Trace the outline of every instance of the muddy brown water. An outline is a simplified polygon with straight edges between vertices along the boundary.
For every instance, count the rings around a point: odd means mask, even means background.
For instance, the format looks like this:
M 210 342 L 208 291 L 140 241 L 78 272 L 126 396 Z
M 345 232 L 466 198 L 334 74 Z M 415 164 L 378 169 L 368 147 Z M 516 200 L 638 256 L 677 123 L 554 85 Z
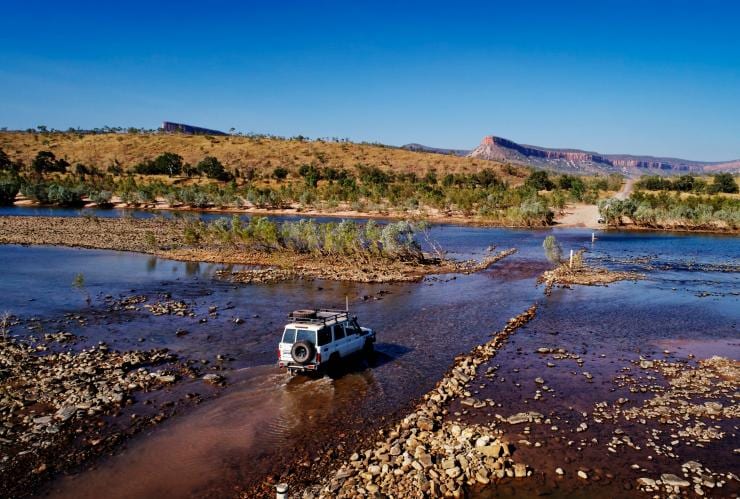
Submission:
M 549 266 L 540 244 L 548 232 L 446 226 L 432 229 L 436 239 L 460 258 L 480 258 L 488 245 L 519 248 L 519 252 L 486 272 L 469 276 L 442 276 L 417 283 L 374 285 L 301 280 L 262 286 L 237 286 L 211 278 L 219 266 L 180 263 L 123 253 L 52 248 L 0 247 L 0 254 L 12 270 L 0 287 L 6 306 L 26 319 L 37 317 L 45 330 L 66 329 L 80 336 L 76 349 L 102 340 L 121 350 L 167 346 L 182 358 L 203 361 L 204 370 L 222 365 L 229 384 L 224 389 L 212 388 L 195 379 L 171 390 L 173 399 L 192 386 L 211 395 L 210 399 L 129 440 L 119 451 L 55 479 L 37 494 L 46 497 L 231 497 L 248 485 L 298 470 L 307 461 L 330 458 L 338 445 L 353 446 L 352 435 L 368 427 L 374 431 L 399 415 L 436 383 L 456 354 L 467 351 L 535 301 L 540 303 L 539 318 L 516 334 L 494 360 L 506 382 L 489 384 L 490 396 L 503 405 L 494 411 L 506 415 L 534 408 L 580 424 L 572 412 L 591 411 L 594 402 L 614 399 L 612 375 L 640 355 L 654 355 L 669 347 L 681 356 L 685 346 L 706 357 L 715 353 L 736 356 L 738 351 L 727 348 L 738 336 L 740 278 L 736 270 L 720 271 L 711 265 L 740 265 L 740 240 L 732 237 L 605 233 L 592 245 L 589 231 L 570 230 L 553 231 L 566 249 L 590 248 L 589 257 L 603 265 L 647 272 L 647 281 L 618 283 L 604 288 L 558 289 L 547 300 L 535 285 L 536 276 Z M 375 363 L 353 362 L 338 379 L 286 378 L 274 365 L 277 334 L 288 311 L 308 306 L 342 306 L 346 295 L 362 323 L 378 330 L 378 355 Z M 531 496 L 543 493 L 591 497 L 625 492 L 623 486 L 635 477 L 618 471 L 636 460 L 647 463 L 646 456 L 610 456 L 598 445 L 576 454 L 544 435 L 528 435 L 528 440 L 547 442 L 546 448 L 520 447 L 516 456 L 543 475 L 474 492 L 483 496 Z M 105 296 L 144 294 L 153 302 L 165 293 L 192 305 L 197 317 L 153 316 L 145 310 L 112 313 L 106 310 Z M 570 472 L 581 462 L 614 476 L 598 482 L 554 481 L 551 471 L 561 455 L 571 459 Z M 541 346 L 558 346 L 582 355 L 586 364 L 579 370 L 573 361 L 557 361 L 553 369 L 534 350 Z M 532 404 L 533 378 L 541 375 L 558 395 Z M 57 321 L 65 313 L 79 313 L 88 320 L 83 326 Z M 77 272 L 85 275 L 84 291 L 69 286 Z M 585 370 L 595 375 L 592 384 L 570 372 Z M 209 306 L 218 306 L 217 315 L 208 315 Z M 92 306 L 85 305 L 84 292 L 90 295 Z M 187 335 L 175 336 L 176 329 L 187 330 Z M 219 353 L 231 360 L 218 362 Z

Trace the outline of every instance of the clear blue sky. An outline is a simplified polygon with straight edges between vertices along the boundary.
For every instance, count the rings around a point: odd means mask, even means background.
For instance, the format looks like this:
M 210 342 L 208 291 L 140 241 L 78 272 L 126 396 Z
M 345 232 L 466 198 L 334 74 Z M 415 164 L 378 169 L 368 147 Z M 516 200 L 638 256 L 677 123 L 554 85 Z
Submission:
M 0 8 L 0 126 L 27 128 L 42 124 L 56 128 L 114 126 L 157 127 L 164 119 L 217 128 L 291 135 L 334 136 L 399 145 L 413 141 L 440 147 L 473 148 L 484 134 L 495 134 L 525 143 L 556 147 L 575 147 L 599 151 L 678 156 L 689 159 L 720 160 L 740 158 L 740 3 L 732 1 L 588 1 L 388 2 L 376 1 L 360 6 L 348 1 L 243 2 L 177 1 L 75 2 L 10 0 Z

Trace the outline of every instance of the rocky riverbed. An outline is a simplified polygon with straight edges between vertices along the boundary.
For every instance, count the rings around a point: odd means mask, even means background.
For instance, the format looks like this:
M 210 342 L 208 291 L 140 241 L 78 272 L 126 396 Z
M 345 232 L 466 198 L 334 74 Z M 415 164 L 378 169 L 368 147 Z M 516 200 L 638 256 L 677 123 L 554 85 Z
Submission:
M 176 381 L 183 369 L 174 355 L 163 349 L 136 351 L 115 351 L 103 343 L 77 351 L 64 347 L 75 339 L 71 334 L 63 331 L 47 334 L 43 337 L 14 338 L 11 328 L 5 328 L 0 341 L 0 446 L 0 493 L 6 497 L 21 495 L 46 474 L 65 469 L 103 451 L 118 440 L 117 434 L 106 431 L 106 417 L 114 415 L 133 402 L 137 393 L 155 391 Z M 147 425 L 149 420 L 162 420 L 164 415 L 156 414 L 140 421 L 132 421 L 133 426 Z
M 562 264 L 554 269 L 545 271 L 537 282 L 544 285 L 544 291 L 546 295 L 550 294 L 554 286 L 567 287 L 574 285 L 586 285 L 590 286 L 599 285 L 605 285 L 616 282 L 626 280 L 636 280 L 644 278 L 644 274 L 628 271 L 617 271 L 600 268 L 596 268 L 583 265 L 571 267 L 565 264 Z
M 688 447 L 700 448 L 725 439 L 733 440 L 739 446 L 735 423 L 740 416 L 740 361 L 715 356 L 693 364 L 685 361 L 639 359 L 616 379 L 619 385 L 628 388 L 631 393 L 648 393 L 653 395 L 640 403 L 633 403 L 626 397 L 618 399 L 616 403 L 600 402 L 594 406 L 593 419 L 596 424 L 612 424 L 616 426 L 613 437 L 605 444 L 610 453 L 623 452 L 625 448 L 649 449 L 653 456 L 664 456 L 678 461 L 674 466 L 674 473 L 663 473 L 657 476 L 642 476 L 637 481 L 637 487 L 646 492 L 657 492 L 669 495 L 692 491 L 696 496 L 723 495 L 720 491 L 729 481 L 735 493 L 740 487 L 740 479 L 735 472 L 715 472 L 693 459 L 679 465 L 683 449 Z M 729 461 L 737 460 L 740 450 L 736 447 L 724 457 Z M 622 426 L 637 426 L 637 431 L 624 432 Z M 646 468 L 635 464 L 634 470 L 648 472 Z M 653 427 L 648 423 L 658 423 L 659 427 Z M 719 493 L 712 493 L 715 488 Z
M 526 311 L 510 320 L 504 329 L 494 334 L 492 340 L 475 348 L 470 354 L 456 358 L 454 365 L 437 384 L 435 389 L 426 394 L 414 410 L 397 424 L 379 432 L 380 439 L 373 447 L 354 454 L 321 484 L 309 487 L 303 493 L 304 498 L 323 497 L 351 497 L 380 495 L 394 497 L 460 497 L 465 495 L 467 489 L 488 484 L 506 477 L 524 478 L 532 473 L 524 463 L 516 462 L 512 456 L 513 448 L 493 429 L 485 425 L 462 425 L 443 421 L 450 403 L 458 399 L 463 399 L 462 403 L 474 405 L 487 403 L 472 399 L 469 384 L 476 375 L 478 366 L 492 358 L 510 335 L 535 316 L 537 307 L 533 306 Z
M 348 263 L 346 259 L 338 259 L 335 265 L 329 265 L 325 262 L 318 261 L 305 263 L 300 266 L 288 268 L 278 268 L 274 267 L 236 271 L 221 270 L 216 273 L 217 277 L 244 284 L 261 284 L 278 282 L 293 279 L 326 279 L 370 283 L 395 282 L 413 282 L 421 280 L 425 274 L 421 272 L 409 272 L 408 262 L 372 261 L 360 262 L 356 264 Z M 511 248 L 494 254 L 485 256 L 481 261 L 473 260 L 456 261 L 452 260 L 442 260 L 436 263 L 435 274 L 445 274 L 456 273 L 469 274 L 485 270 L 507 257 L 516 253 L 517 249 Z
M 245 497 L 274 496 L 274 483 L 289 479 L 292 493 L 307 487 L 317 496 L 344 465 L 364 492 L 385 487 L 383 465 L 396 470 L 390 451 L 396 444 L 421 465 L 426 456 L 403 446 L 409 438 L 422 439 L 416 415 L 397 436 L 390 433 L 428 401 L 414 402 L 433 387 L 456 352 L 469 349 L 487 336 L 485 324 L 500 323 L 538 299 L 538 317 L 499 346 L 496 356 L 478 366 L 460 395 L 450 398 L 429 434 L 441 447 L 424 437 L 423 444 L 440 479 L 434 487 L 475 497 L 551 495 L 557 497 L 645 497 L 674 494 L 693 495 L 698 481 L 705 497 L 731 497 L 739 491 L 732 470 L 738 418 L 705 414 L 680 427 L 655 417 L 625 418 L 625 411 L 639 409 L 669 386 L 662 369 L 664 362 L 689 371 L 699 364 L 675 354 L 662 357 L 663 340 L 710 341 L 694 351 L 700 359 L 720 353 L 730 360 L 738 357 L 722 343 L 736 336 L 737 310 L 730 301 L 737 287 L 723 265 L 704 263 L 666 273 L 605 260 L 610 269 L 643 271 L 648 278 L 597 289 L 585 286 L 563 291 L 553 287 L 551 297 L 542 298 L 534 280 L 548 265 L 541 256 L 541 235 L 527 233 L 508 238 L 486 234 L 469 246 L 450 246 L 462 259 L 494 254 L 480 250 L 491 243 L 521 247 L 518 254 L 502 262 L 495 272 L 427 276 L 421 284 L 358 284 L 293 278 L 267 286 L 245 286 L 212 276 L 222 265 L 188 264 L 134 254 L 51 248 L 2 247 L 6 255 L 19 254 L 4 288 L 14 309 L 23 310 L 29 320 L 14 327 L 14 333 L 35 336 L 53 352 L 97 349 L 101 340 L 113 352 L 168 349 L 187 367 L 204 369 L 215 377 L 191 382 L 187 373 L 157 365 L 147 370 L 175 376 L 175 382 L 132 392 L 120 409 L 83 422 L 103 422 L 97 445 L 87 447 L 87 464 L 61 474 L 41 492 L 52 497 L 151 496 L 164 488 L 173 495 L 235 496 L 242 490 Z M 377 363 L 353 366 L 342 378 L 285 381 L 273 367 L 275 335 L 284 322 L 284 311 L 311 304 L 342 306 L 346 295 L 363 322 L 381 331 Z M 193 391 L 218 394 L 213 400 L 121 445 L 126 434 L 120 428 L 167 416 L 166 404 L 177 403 Z M 666 238 L 667 254 L 702 260 L 708 238 Z M 733 391 L 728 388 L 718 397 L 686 399 L 688 407 L 731 408 Z M 625 239 L 605 237 L 594 246 L 594 255 L 618 255 Z M 48 454 L 47 469 L 31 478 L 41 482 L 62 468 L 63 455 Z M 737 253 L 731 239 L 718 240 L 711 256 L 717 260 Z M 501 446 L 498 457 L 478 460 L 480 438 Z M 66 293 L 76 273 L 85 272 L 85 288 Z M 709 286 L 724 292 L 698 300 L 694 293 Z M 654 246 L 641 244 L 625 256 L 649 254 Z M 617 404 L 621 412 L 616 420 L 601 415 Z M 584 234 L 575 234 L 563 243 L 577 248 Z M 36 273 L 39 260 L 51 270 Z M 702 422 L 706 434 L 698 433 L 694 421 Z M 680 393 L 669 405 L 683 406 Z M 223 391 L 210 385 L 229 381 Z M 406 474 L 420 475 L 412 463 Z M 168 467 L 157 469 L 166 454 Z M 423 490 L 406 482 L 407 491 Z M 107 439 L 118 433 L 117 446 Z M 317 476 L 326 480 L 311 487 Z M 718 363 L 717 373 L 729 367 Z M 643 240 L 631 235 L 626 242 Z

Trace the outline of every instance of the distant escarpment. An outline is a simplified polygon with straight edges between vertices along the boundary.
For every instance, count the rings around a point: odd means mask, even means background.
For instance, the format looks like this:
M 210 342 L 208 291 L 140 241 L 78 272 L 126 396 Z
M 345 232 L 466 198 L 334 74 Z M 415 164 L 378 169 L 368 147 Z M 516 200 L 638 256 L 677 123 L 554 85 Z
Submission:
M 507 139 L 495 136 L 485 136 L 477 148 L 469 153 L 469 157 L 505 162 L 520 163 L 535 167 L 587 173 L 620 173 L 630 175 L 639 175 L 643 173 L 659 174 L 690 173 L 712 173 L 720 171 L 740 172 L 740 161 L 716 162 L 706 162 L 669 158 L 615 154 L 604 154 L 574 149 L 557 149 L 519 144 Z
M 521 164 L 537 168 L 551 169 L 565 172 L 596 173 L 616 173 L 632 176 L 639 176 L 643 174 L 666 175 L 691 173 L 696 174 L 710 174 L 721 172 L 740 173 L 740 160 L 721 162 L 697 161 L 673 158 L 619 154 L 604 154 L 576 149 L 560 149 L 520 144 L 498 136 L 486 136 L 476 148 L 471 151 L 458 149 L 436 148 L 414 143 L 401 147 L 407 150 L 456 156 L 463 156 L 500 162 Z

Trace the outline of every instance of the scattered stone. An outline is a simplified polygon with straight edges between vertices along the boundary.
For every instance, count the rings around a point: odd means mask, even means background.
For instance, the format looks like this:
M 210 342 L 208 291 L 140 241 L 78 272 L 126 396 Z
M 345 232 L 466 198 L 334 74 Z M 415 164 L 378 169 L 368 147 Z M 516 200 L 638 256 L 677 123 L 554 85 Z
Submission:
M 221 386 L 225 385 L 225 380 L 223 376 L 213 373 L 205 374 L 202 379 L 206 382 L 213 385 Z

